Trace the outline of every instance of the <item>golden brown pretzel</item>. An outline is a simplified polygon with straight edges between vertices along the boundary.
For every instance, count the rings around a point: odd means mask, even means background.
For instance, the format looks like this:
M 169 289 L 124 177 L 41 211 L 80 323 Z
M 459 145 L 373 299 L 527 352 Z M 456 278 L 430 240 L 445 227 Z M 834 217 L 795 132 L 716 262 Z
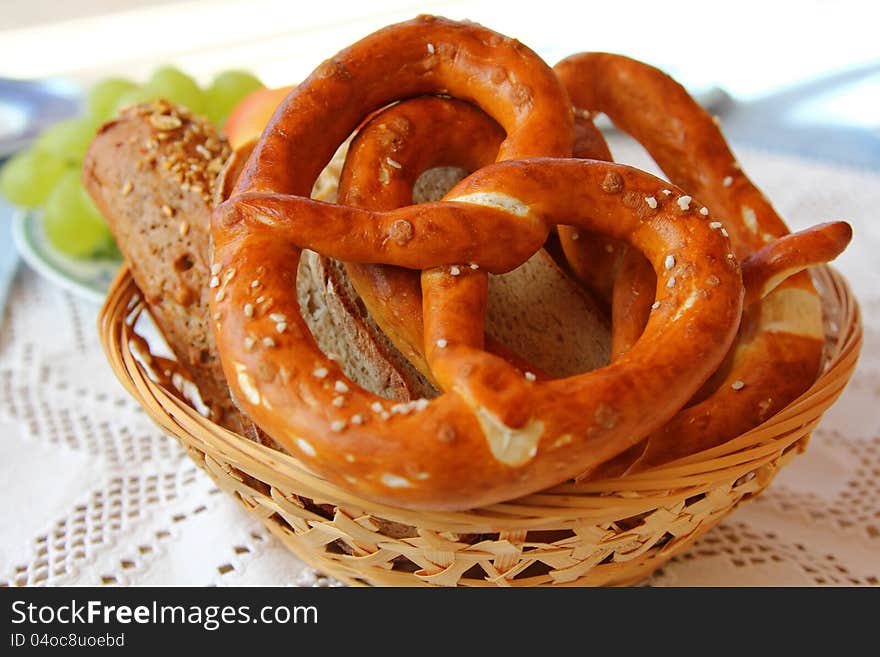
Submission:
M 716 295 L 717 274 L 703 268 L 738 269 L 733 253 L 705 252 L 698 256 L 666 248 L 667 237 L 680 248 L 687 244 L 697 249 L 707 225 L 685 210 L 669 204 L 653 206 L 620 200 L 642 198 L 663 186 L 661 181 L 641 171 L 594 161 L 556 159 L 502 163 L 479 171 L 460 183 L 445 198 L 451 200 L 516 188 L 516 205 L 557 217 L 578 228 L 609 235 L 613 239 L 627 242 L 643 251 L 661 274 L 662 284 L 657 293 L 665 305 L 656 313 L 636 347 L 616 363 L 597 372 L 531 386 L 503 361 L 479 350 L 481 324 L 479 320 L 485 308 L 485 279 L 479 271 L 456 276 L 441 268 L 422 273 L 426 342 L 430 365 L 444 389 L 459 392 L 476 413 L 498 459 L 501 452 L 520 463 L 540 459 L 548 431 L 559 436 L 550 446 L 559 449 L 584 430 L 593 450 L 588 454 L 574 453 L 568 463 L 556 462 L 559 474 L 590 460 L 600 463 L 632 441 L 639 428 L 623 425 L 623 409 L 635 396 L 643 406 L 641 413 L 647 424 L 656 426 L 677 403 L 688 376 L 701 380 L 713 369 L 717 356 L 706 349 L 708 325 L 692 326 L 687 319 L 696 305 L 709 314 L 722 307 Z M 658 345 L 658 334 L 679 329 L 688 337 L 686 344 L 667 349 Z M 671 275 L 663 265 L 672 253 L 679 258 L 681 269 Z M 578 416 L 587 428 L 572 429 Z M 651 371 L 636 374 L 638 365 L 644 365 Z M 635 234 L 649 232 L 644 241 Z M 694 367 L 685 373 L 685 361 Z M 531 476 L 546 482 L 537 472 Z
M 526 51 L 480 27 L 425 19 L 386 29 L 342 52 L 289 95 L 258 144 L 231 198 L 216 209 L 212 223 L 219 285 L 212 302 L 221 360 L 237 399 L 258 424 L 321 475 L 364 496 L 409 507 L 451 509 L 491 503 L 557 483 L 616 454 L 673 414 L 717 365 L 733 337 L 741 308 L 742 280 L 727 239 L 697 214 L 670 204 L 657 208 L 619 201 L 655 192 L 663 182 L 633 168 L 581 160 L 537 159 L 506 162 L 481 169 L 454 188 L 445 201 L 378 213 L 305 199 L 320 165 L 364 115 L 398 95 L 438 92 L 474 100 L 507 130 L 501 152 L 519 152 L 539 141 L 528 129 L 547 133 L 571 116 L 567 99 L 553 78 L 504 83 L 485 70 L 486 62 L 527 57 Z M 608 234 L 643 249 L 661 274 L 664 304 L 635 347 L 613 366 L 574 378 L 537 384 L 497 357 L 482 352 L 481 296 L 485 297 L 487 270 L 502 272 L 516 266 L 543 244 L 551 222 L 563 221 Z M 393 406 L 346 380 L 339 367 L 320 352 L 299 315 L 294 289 L 298 250 L 308 246 L 340 260 L 381 263 L 434 270 L 422 273 L 428 355 L 433 371 L 450 391 L 430 402 L 424 400 Z M 678 281 L 666 275 L 661 263 L 670 251 L 678 254 L 683 265 Z M 537 90 L 541 87 L 558 100 L 550 113 Z M 454 263 L 477 263 L 479 268 L 452 274 Z M 607 192 L 608 179 L 619 180 L 621 195 Z M 326 116 L 342 116 L 342 127 L 324 125 Z M 353 110 L 349 98 L 355 93 L 366 102 Z M 548 140 L 565 151 L 565 136 Z
M 665 183 L 636 169 L 584 160 L 536 159 L 503 163 L 480 169 L 448 194 L 461 205 L 506 199 L 512 233 L 520 220 L 546 221 L 553 217 L 633 243 L 648 255 L 663 279 L 659 295 L 665 302 L 632 350 L 615 364 L 591 374 L 537 384 L 503 360 L 479 350 L 483 336 L 480 300 L 485 298 L 485 271 L 467 268 L 455 276 L 450 265 L 423 273 L 427 352 L 432 369 L 447 393 L 434 400 L 389 408 L 383 400 L 355 386 L 318 350 L 296 310 L 290 261 L 298 245 L 309 239 L 295 233 L 295 218 L 277 217 L 274 229 L 248 217 L 253 205 L 234 205 L 243 216 L 238 230 L 215 229 L 215 259 L 226 282 L 215 298 L 219 351 L 237 399 L 259 425 L 326 477 L 366 496 L 412 507 L 462 508 L 507 498 L 556 483 L 615 455 L 672 415 L 716 367 L 733 338 L 741 306 L 741 278 L 727 240 L 695 212 L 682 212 L 670 203 L 654 210 L 642 205 L 630 209 L 602 189 L 608 176 L 619 177 L 625 188 L 640 194 L 656 190 Z M 677 280 L 663 270 L 664 258 L 674 252 L 681 262 Z M 258 294 L 273 304 L 264 310 L 254 304 Z M 352 255 L 345 246 L 330 256 Z M 430 233 L 432 223 L 415 227 Z M 254 306 L 251 316 L 242 308 Z
M 617 126 L 640 141 L 672 182 L 689 191 L 689 203 L 707 213 L 718 230 L 729 231 L 738 257 L 745 260 L 744 270 L 749 304 L 744 313 L 738 341 L 724 366 L 711 378 L 691 404 L 646 442 L 647 451 L 639 457 L 639 468 L 659 463 L 726 441 L 767 419 L 803 392 L 817 376 L 823 344 L 820 301 L 806 272 L 786 278 L 770 293 L 755 282 L 785 264 L 767 259 L 773 252 L 797 255 L 785 275 L 836 256 L 849 240 L 849 227 L 829 227 L 775 246 L 771 242 L 789 231 L 760 191 L 746 178 L 712 117 L 695 102 L 680 85 L 659 70 L 626 57 L 602 53 L 586 53 L 566 58 L 554 67 L 577 108 L 606 113 Z M 630 251 L 623 257 L 613 294 L 612 358 L 620 357 L 638 337 L 650 308 L 653 273 L 640 254 Z M 798 252 L 791 246 L 818 246 L 817 235 L 824 234 L 825 250 Z M 565 253 L 576 255 L 578 245 L 562 236 Z M 615 473 L 630 455 L 602 473 Z

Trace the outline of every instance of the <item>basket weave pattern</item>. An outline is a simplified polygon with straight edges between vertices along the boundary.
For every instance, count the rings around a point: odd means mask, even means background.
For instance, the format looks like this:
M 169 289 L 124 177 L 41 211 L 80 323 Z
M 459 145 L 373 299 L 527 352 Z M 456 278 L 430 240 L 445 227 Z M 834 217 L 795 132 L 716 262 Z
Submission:
M 165 431 L 178 439 L 194 461 L 308 565 L 350 584 L 389 586 L 541 586 L 622 585 L 636 583 L 686 549 L 742 502 L 766 489 L 779 469 L 805 448 L 810 433 L 843 390 L 854 370 L 862 343 L 862 328 L 858 306 L 842 276 L 823 266 L 813 273 L 823 298 L 828 339 L 825 369 L 812 387 L 797 400 L 758 427 L 722 445 L 638 474 L 599 481 L 568 483 L 515 500 L 465 512 L 418 512 L 370 502 L 333 486 L 308 471 L 293 457 L 253 442 L 220 427 L 196 412 L 173 388 L 151 378 L 132 352 L 133 322 L 144 306 L 126 267 L 120 270 L 99 317 L 100 336 L 109 361 L 120 381 Z

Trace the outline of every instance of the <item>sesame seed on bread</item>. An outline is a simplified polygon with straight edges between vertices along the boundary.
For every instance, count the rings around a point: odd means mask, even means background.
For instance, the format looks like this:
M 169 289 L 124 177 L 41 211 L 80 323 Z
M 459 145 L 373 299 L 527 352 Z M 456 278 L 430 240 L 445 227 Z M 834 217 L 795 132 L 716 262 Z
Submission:
M 216 422 L 236 428 L 240 422 L 223 375 L 210 323 L 208 300 L 210 275 L 209 230 L 213 185 L 231 151 L 226 141 L 210 123 L 179 107 L 162 100 L 126 108 L 117 119 L 103 125 L 90 145 L 83 166 L 84 186 L 106 219 L 156 323 L 184 371 L 193 380 Z

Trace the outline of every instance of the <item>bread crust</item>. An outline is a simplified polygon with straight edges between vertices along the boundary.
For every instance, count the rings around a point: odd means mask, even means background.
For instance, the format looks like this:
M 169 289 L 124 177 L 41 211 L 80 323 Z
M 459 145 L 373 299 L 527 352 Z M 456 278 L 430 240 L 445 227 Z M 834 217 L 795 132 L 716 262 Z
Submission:
M 86 153 L 83 169 L 83 184 L 107 222 L 154 319 L 182 369 L 199 390 L 212 418 L 225 427 L 241 429 L 241 417 L 233 402 L 221 368 L 209 316 L 210 275 L 210 234 L 211 192 L 215 180 L 231 150 L 210 124 L 165 101 L 128 107 L 117 119 L 102 126 Z

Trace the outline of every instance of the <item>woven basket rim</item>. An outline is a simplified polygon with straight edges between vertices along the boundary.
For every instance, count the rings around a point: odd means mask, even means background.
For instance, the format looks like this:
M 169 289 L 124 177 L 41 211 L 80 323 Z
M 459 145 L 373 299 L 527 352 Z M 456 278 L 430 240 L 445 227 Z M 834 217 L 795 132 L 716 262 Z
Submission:
M 837 335 L 826 351 L 826 366 L 811 387 L 794 401 L 760 425 L 723 444 L 641 472 L 601 480 L 565 483 L 515 499 L 465 511 L 416 511 L 374 502 L 354 495 L 313 474 L 293 456 L 249 440 L 210 421 L 172 391 L 152 380 L 133 354 L 128 342 L 133 331 L 131 319 L 142 307 L 141 295 L 124 264 L 112 283 L 98 318 L 99 335 L 110 365 L 117 377 L 155 422 L 179 440 L 280 490 L 292 489 L 317 501 L 350 506 L 389 520 L 420 526 L 460 527 L 473 532 L 474 527 L 539 528 L 551 520 L 583 521 L 606 516 L 608 512 L 637 514 L 657 506 L 658 500 L 673 504 L 712 489 L 720 482 L 731 482 L 752 473 L 784 453 L 811 431 L 846 385 L 857 362 L 864 337 L 859 306 L 845 277 L 826 265 L 812 270 L 830 322 L 838 328 Z

